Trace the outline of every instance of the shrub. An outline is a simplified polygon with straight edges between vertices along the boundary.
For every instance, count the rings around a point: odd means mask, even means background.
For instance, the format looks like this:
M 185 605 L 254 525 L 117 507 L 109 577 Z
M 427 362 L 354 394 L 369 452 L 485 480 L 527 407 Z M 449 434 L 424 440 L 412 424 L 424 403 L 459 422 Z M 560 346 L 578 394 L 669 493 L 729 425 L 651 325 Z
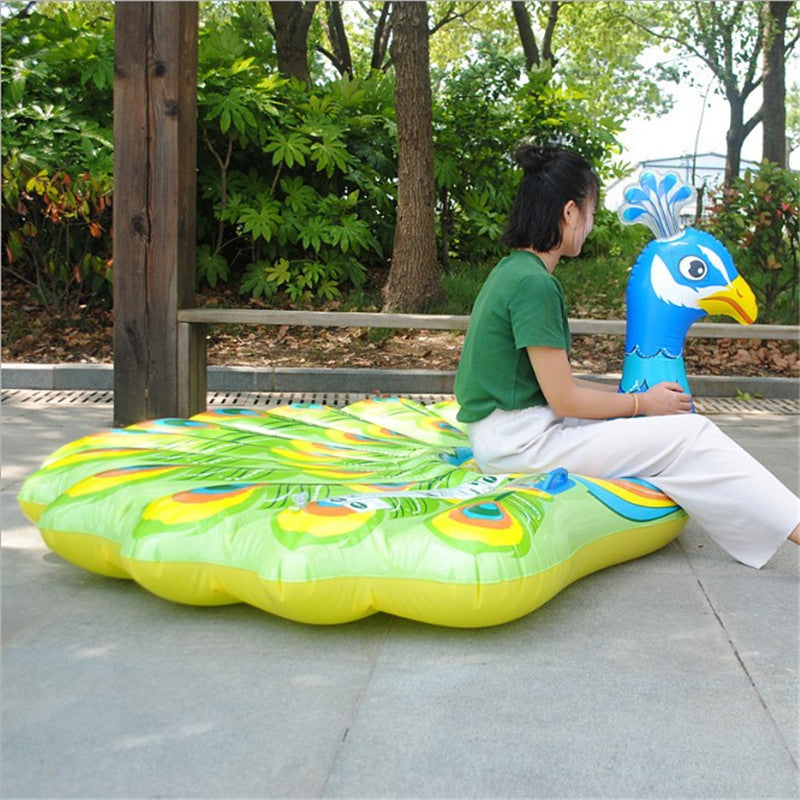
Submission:
M 106 176 L 96 177 L 86 173 L 73 177 L 63 169 L 50 173 L 44 169 L 30 175 L 15 155 L 3 164 L 2 177 L 3 212 L 2 235 L 5 253 L 4 270 L 31 286 L 33 296 L 52 312 L 73 313 L 84 303 L 111 303 L 112 247 L 111 179 Z
M 760 321 L 781 324 L 797 324 L 800 299 L 800 178 L 797 173 L 782 169 L 765 160 L 757 170 L 747 170 L 744 176 L 734 180 L 730 188 L 711 195 L 711 215 L 704 227 L 723 242 L 730 251 L 738 270 L 753 288 L 759 302 Z
M 449 259 L 478 261 L 499 256 L 503 251 L 499 243 L 521 175 L 512 163 L 511 154 L 521 139 L 528 138 L 540 143 L 557 142 L 577 150 L 597 166 L 602 176 L 610 174 L 618 121 L 595 113 L 582 93 L 557 84 L 549 67 L 525 73 L 521 56 L 506 57 L 490 42 L 483 42 L 477 47 L 480 57 L 463 69 L 442 75 L 434 106 L 435 173 L 443 264 L 447 267 Z
M 370 266 L 385 263 L 391 245 L 394 223 L 395 187 L 395 161 L 390 143 L 394 122 L 392 85 L 388 78 L 378 75 L 365 79 L 340 78 L 313 88 L 279 77 L 238 28 L 235 17 L 228 23 L 201 30 L 198 110 L 200 122 L 200 179 L 198 279 L 213 286 L 219 281 L 238 282 L 241 293 L 298 304 L 338 299 L 343 288 L 360 287 Z

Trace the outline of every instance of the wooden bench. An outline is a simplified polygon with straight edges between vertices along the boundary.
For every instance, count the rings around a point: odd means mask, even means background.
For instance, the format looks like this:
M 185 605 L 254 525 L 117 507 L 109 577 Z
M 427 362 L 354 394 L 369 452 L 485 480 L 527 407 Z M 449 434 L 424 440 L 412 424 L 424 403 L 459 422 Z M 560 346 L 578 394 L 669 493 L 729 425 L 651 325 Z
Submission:
M 264 325 L 284 325 L 300 327 L 345 327 L 466 331 L 469 321 L 469 315 L 388 314 L 380 312 L 350 312 L 304 311 L 269 309 L 243 309 L 207 307 L 179 309 L 177 313 L 178 334 L 179 414 L 188 416 L 200 402 L 204 403 L 206 390 L 205 326 L 211 324 Z M 732 338 L 800 341 L 800 326 L 757 325 L 745 326 L 733 323 L 696 323 L 690 330 L 688 336 L 695 338 Z M 603 320 L 569 319 L 572 334 L 625 335 L 625 320 Z M 189 344 L 193 338 L 201 343 L 199 347 L 190 348 Z M 199 355 L 193 360 L 188 357 L 192 350 Z

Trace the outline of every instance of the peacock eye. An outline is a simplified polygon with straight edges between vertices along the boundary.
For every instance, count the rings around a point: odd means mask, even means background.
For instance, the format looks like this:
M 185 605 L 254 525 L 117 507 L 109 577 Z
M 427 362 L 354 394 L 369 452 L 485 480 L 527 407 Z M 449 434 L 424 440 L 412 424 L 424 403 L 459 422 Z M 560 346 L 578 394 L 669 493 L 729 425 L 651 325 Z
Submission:
M 679 270 L 682 276 L 692 281 L 698 281 L 704 278 L 708 272 L 708 266 L 702 259 L 696 256 L 685 256 L 679 263 Z

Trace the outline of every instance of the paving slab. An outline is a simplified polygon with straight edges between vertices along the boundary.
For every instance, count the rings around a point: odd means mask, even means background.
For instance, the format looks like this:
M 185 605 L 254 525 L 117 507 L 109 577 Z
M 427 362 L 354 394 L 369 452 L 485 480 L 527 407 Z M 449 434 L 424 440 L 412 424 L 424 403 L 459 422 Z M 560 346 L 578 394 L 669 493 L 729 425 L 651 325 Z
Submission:
M 691 522 L 678 540 L 651 556 L 586 577 L 535 612 L 508 625 L 483 630 L 451 630 L 380 615 L 344 626 L 322 627 L 291 623 L 248 607 L 192 608 L 162 601 L 133 584 L 86 573 L 52 554 L 15 504 L 20 483 L 56 446 L 112 424 L 109 407 L 20 406 L 3 406 L 2 589 L 2 794 L 3 798 L 283 797 L 797 798 L 798 789 L 798 551 L 788 542 L 762 571 L 736 564 Z M 717 418 L 720 424 L 791 486 L 797 489 L 798 417 L 786 415 Z

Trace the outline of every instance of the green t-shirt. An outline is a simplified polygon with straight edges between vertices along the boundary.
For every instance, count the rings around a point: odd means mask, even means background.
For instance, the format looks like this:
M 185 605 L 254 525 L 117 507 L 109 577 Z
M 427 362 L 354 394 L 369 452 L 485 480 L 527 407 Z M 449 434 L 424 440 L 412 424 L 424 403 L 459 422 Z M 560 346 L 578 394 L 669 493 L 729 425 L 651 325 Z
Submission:
M 540 258 L 528 251 L 519 250 L 500 261 L 487 278 L 474 305 L 455 380 L 455 394 L 459 405 L 458 420 L 468 423 L 483 419 L 496 409 L 512 410 L 547 404 L 525 350 L 529 346 L 543 346 L 563 349 L 569 352 L 571 339 L 563 291 L 559 281 L 548 272 Z

